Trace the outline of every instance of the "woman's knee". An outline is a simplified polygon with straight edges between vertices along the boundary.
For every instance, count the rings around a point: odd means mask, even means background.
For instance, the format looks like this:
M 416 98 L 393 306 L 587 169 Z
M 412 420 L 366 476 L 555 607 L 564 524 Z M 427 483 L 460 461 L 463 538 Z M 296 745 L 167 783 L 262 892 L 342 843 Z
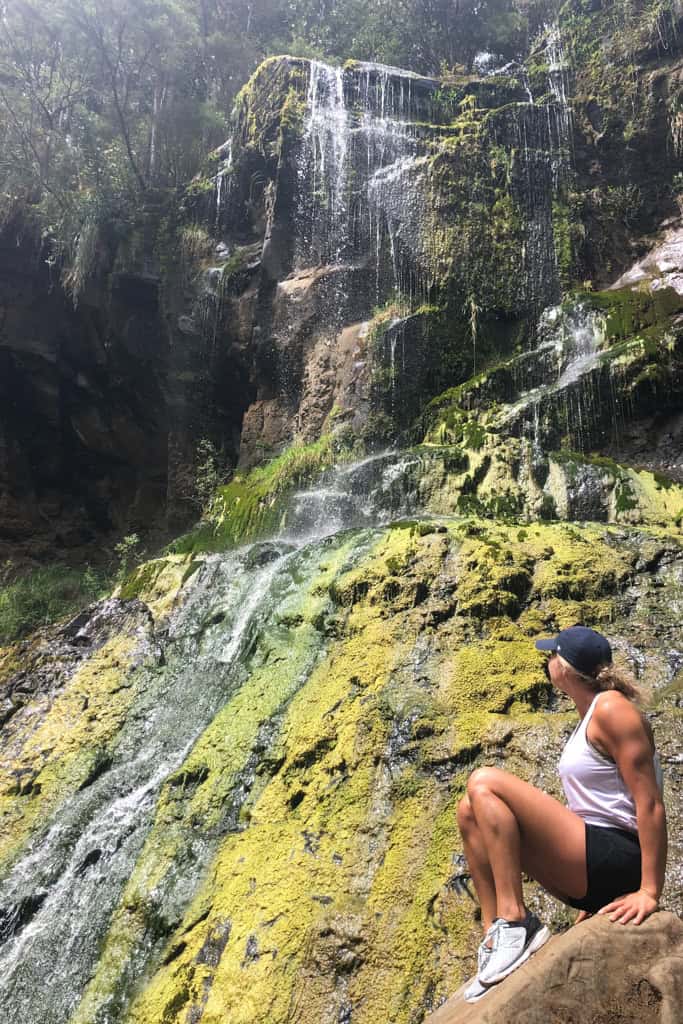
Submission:
M 459 801 L 457 812 L 457 821 L 461 834 L 471 831 L 477 827 L 476 819 L 475 819 L 471 803 L 467 794 Z
M 470 800 L 474 797 L 481 791 L 495 792 L 507 774 L 503 770 L 492 767 L 483 767 L 475 770 L 469 777 L 467 785 L 467 793 Z

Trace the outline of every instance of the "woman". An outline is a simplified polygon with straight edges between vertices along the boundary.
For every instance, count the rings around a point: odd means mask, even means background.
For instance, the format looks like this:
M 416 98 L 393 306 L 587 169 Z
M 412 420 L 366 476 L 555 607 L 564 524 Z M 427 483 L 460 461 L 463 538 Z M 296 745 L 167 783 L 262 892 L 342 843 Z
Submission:
M 612 666 L 612 652 L 606 637 L 581 625 L 561 631 L 555 639 L 537 641 L 536 648 L 550 653 L 546 671 L 552 684 L 573 699 L 581 718 L 563 753 L 558 767 L 569 807 L 505 771 L 487 767 L 473 771 L 458 810 L 458 821 L 473 883 L 479 898 L 485 936 L 478 953 L 478 974 L 463 994 L 467 1001 L 475 1001 L 520 965 L 549 938 L 549 930 L 524 906 L 521 877 L 523 871 L 564 903 L 581 910 L 577 922 L 595 912 L 608 915 L 612 922 L 639 924 L 657 909 L 665 874 L 667 842 L 666 820 L 661 791 L 661 773 L 649 724 L 632 702 L 640 695 L 628 676 Z

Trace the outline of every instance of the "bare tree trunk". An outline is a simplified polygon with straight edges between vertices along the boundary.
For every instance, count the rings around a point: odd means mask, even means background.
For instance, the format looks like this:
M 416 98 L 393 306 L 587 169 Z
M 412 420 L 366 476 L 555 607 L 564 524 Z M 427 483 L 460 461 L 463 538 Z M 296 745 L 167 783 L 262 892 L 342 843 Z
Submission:
M 167 92 L 167 88 L 166 84 L 156 84 L 154 90 L 152 119 L 150 127 L 148 153 L 147 179 L 150 184 L 154 185 L 157 175 L 157 141 L 159 121 L 165 102 Z

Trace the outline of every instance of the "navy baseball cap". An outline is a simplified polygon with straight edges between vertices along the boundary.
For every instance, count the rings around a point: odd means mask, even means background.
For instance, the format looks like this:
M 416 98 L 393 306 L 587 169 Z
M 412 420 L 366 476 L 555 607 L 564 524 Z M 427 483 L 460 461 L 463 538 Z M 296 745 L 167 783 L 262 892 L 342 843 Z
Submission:
M 612 663 L 612 651 L 608 640 L 599 633 L 585 626 L 577 625 L 561 631 L 555 638 L 538 640 L 535 644 L 537 649 L 557 653 L 574 668 L 583 675 L 595 676 L 600 668 Z

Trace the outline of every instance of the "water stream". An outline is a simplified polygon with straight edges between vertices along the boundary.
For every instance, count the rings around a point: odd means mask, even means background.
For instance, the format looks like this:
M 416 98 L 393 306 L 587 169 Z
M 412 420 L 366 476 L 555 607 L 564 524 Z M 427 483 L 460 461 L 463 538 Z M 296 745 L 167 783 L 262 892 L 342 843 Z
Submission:
M 555 366 L 555 380 L 549 366 L 541 382 L 522 392 L 506 408 L 500 418 L 500 424 L 509 428 L 515 423 L 523 423 L 522 431 L 538 440 L 540 433 L 541 411 L 551 402 L 564 407 L 567 429 L 577 448 L 583 449 L 594 406 L 599 400 L 593 371 L 600 365 L 601 353 L 605 345 L 605 322 L 602 316 L 579 305 L 569 309 L 554 307 L 544 311 L 539 328 L 540 343 L 536 351 L 536 357 L 550 357 Z
M 336 265 L 363 262 L 374 249 L 377 302 L 389 288 L 401 293 L 414 291 L 418 287 L 414 272 L 408 273 L 402 233 L 408 225 L 409 195 L 417 196 L 421 156 L 426 148 L 415 125 L 435 84 L 414 74 L 378 64 L 360 63 L 349 71 L 311 60 L 303 143 L 298 166 L 299 191 L 297 263 L 300 268 L 321 263 Z M 381 269 L 387 265 L 392 270 L 389 282 L 381 279 Z M 389 249 L 393 256 L 388 262 L 384 257 Z
M 310 546 L 300 537 L 292 543 L 278 542 L 250 546 L 230 555 L 209 557 L 192 580 L 182 607 L 155 637 L 154 649 L 145 650 L 143 663 L 131 672 L 138 695 L 120 731 L 109 764 L 91 784 L 67 798 L 35 836 L 26 852 L 0 886 L 0 1001 L 11 1019 L 41 1024 L 63 1024 L 74 1011 L 98 956 L 99 945 L 149 831 L 162 785 L 176 772 L 213 718 L 242 684 L 249 654 L 266 633 L 284 599 L 319 570 L 319 562 L 330 543 Z M 155 890 L 156 914 L 160 920 L 175 921 L 193 894 L 218 837 L 190 836 L 192 872 L 172 874 Z M 132 977 L 143 969 L 149 952 L 140 949 L 127 970 Z M 236 810 L 227 804 L 224 832 L 236 827 Z M 250 784 L 246 777 L 237 803 L 244 799 Z M 354 545 L 360 549 L 367 539 L 360 533 Z

